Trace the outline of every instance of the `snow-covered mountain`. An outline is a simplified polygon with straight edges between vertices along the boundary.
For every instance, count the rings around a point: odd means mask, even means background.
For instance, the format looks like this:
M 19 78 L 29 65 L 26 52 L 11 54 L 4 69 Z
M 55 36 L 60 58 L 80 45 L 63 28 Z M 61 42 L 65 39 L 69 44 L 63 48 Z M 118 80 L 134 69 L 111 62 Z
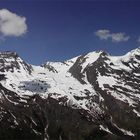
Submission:
M 63 62 L 48 62 L 40 66 L 36 66 L 28 64 L 21 59 L 15 52 L 1 52 L 0 55 L 0 127 L 0 139 L 28 139 L 69 140 L 73 139 L 73 140 L 110 139 L 120 140 L 131 139 L 140 139 L 140 48 L 138 48 L 122 56 L 111 56 L 105 52 L 101 51 L 88 53 Z

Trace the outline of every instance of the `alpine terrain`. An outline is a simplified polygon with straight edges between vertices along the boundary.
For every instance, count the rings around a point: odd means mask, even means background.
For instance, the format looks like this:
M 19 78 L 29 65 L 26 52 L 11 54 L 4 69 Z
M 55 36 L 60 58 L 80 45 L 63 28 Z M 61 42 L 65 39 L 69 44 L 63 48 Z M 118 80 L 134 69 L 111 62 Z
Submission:
M 1 52 L 0 55 L 0 140 L 76 140 L 140 140 L 140 48 L 133 50 L 122 56 L 111 56 L 107 53 L 102 51 L 88 53 L 63 62 L 48 62 L 40 66 L 31 65 L 25 62 L 14 52 Z

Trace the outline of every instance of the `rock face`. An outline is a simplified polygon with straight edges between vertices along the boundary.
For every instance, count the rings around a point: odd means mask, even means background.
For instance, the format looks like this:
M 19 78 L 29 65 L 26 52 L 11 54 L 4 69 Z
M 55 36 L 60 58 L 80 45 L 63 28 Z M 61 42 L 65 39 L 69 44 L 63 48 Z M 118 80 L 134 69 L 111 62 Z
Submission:
M 64 62 L 48 62 L 41 66 L 35 66 L 25 63 L 16 53 L 10 52 L 6 52 L 0 53 L 0 139 L 5 140 L 17 140 L 21 139 L 25 140 L 29 139 L 34 140 L 106 140 L 124 140 L 128 139 L 140 140 L 140 49 L 138 48 L 122 56 L 111 56 L 105 52 L 101 51 L 97 52 L 93 52 L 73 58 Z

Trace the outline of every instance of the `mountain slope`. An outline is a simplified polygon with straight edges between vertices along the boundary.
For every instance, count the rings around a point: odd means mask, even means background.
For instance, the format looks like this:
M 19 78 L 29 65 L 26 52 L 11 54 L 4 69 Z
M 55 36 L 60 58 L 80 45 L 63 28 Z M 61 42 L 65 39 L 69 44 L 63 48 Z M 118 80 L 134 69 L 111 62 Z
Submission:
M 140 86 L 139 87 L 140 80 L 140 47 L 122 56 L 111 56 L 105 52 L 101 51 L 97 52 L 93 52 L 73 58 L 64 62 L 48 62 L 41 66 L 35 66 L 25 63 L 16 53 L 8 52 L 0 53 L 0 95 L 1 93 L 0 104 L 1 109 L 0 118 L 0 127 L 2 139 L 20 139 L 20 135 L 23 134 L 22 138 L 27 139 L 27 138 L 34 139 L 67 140 L 79 140 L 102 139 L 140 139 Z M 5 126 L 6 130 L 2 130 L 2 126 Z M 7 131 L 9 135 L 7 137 Z

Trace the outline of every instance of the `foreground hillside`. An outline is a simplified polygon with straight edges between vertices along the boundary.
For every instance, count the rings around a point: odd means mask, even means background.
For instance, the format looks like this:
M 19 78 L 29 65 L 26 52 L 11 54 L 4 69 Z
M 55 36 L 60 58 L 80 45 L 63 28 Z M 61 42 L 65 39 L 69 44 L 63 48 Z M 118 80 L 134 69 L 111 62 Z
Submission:
M 17 140 L 21 139 L 28 140 L 26 139 L 39 140 L 94 140 L 124 140 L 128 139 L 140 140 L 140 49 L 138 48 L 130 52 L 123 56 L 111 56 L 105 52 L 101 51 L 97 52 L 93 52 L 73 58 L 64 62 L 48 62 L 41 66 L 34 66 L 26 63 L 16 53 L 10 52 L 6 52 L 0 53 L 0 139 L 5 140 Z

